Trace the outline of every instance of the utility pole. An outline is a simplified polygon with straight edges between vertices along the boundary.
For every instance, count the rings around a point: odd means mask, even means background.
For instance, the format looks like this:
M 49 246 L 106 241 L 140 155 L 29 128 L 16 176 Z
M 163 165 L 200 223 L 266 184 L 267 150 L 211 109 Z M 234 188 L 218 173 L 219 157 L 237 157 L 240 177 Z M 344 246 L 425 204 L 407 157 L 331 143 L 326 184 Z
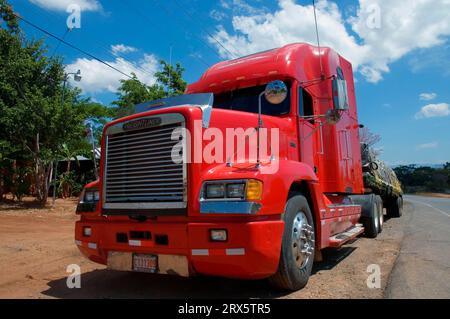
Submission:
M 64 108 L 64 103 L 65 93 L 66 83 L 70 74 L 74 76 L 74 80 L 77 82 L 81 81 L 81 71 L 79 70 L 75 73 L 65 73 L 63 79 L 63 84 L 61 98 L 61 108 Z M 54 174 L 53 179 L 54 183 L 53 188 L 53 192 L 52 205 L 54 205 L 56 200 L 56 191 L 57 185 L 56 187 L 57 173 L 57 169 L 58 161 L 59 160 L 55 159 L 54 168 Z
M 170 97 L 171 86 L 172 76 L 171 78 L 172 66 L 172 44 L 170 47 L 169 61 L 169 65 L 168 72 L 169 70 L 168 76 L 169 80 L 168 87 L 168 91 L 167 96 Z
M 93 124 L 89 123 L 89 128 L 91 141 L 92 147 L 93 156 L 94 170 L 95 176 L 97 180 L 99 178 L 98 173 L 96 159 L 96 147 L 95 140 L 93 132 L 92 125 Z

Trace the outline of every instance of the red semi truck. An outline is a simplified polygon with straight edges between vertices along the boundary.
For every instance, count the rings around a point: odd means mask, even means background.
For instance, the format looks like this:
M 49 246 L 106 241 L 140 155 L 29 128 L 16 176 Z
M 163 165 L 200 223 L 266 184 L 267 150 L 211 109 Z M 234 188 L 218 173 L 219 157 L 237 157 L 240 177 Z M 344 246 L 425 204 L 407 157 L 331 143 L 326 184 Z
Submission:
M 207 70 L 198 81 L 188 86 L 184 95 L 136 105 L 134 114 L 108 123 L 103 132 L 99 180 L 85 186 L 77 209 L 80 219 L 76 222 L 75 240 L 81 252 L 91 260 L 117 270 L 152 272 L 188 276 L 198 274 L 247 279 L 267 278 L 276 287 L 293 290 L 305 287 L 314 262 L 321 259 L 321 250 L 328 247 L 338 247 L 361 234 L 375 238 L 383 226 L 383 206 L 389 216 L 398 217 L 402 211 L 402 195 L 400 187 L 374 173 L 379 167 L 375 161 L 362 161 L 352 65 L 332 49 L 298 43 L 232 60 L 218 63 Z M 210 148 L 216 149 L 209 154 L 214 160 L 202 156 Z M 236 146 L 238 138 L 245 147 Z M 254 150 L 256 136 L 256 159 Z

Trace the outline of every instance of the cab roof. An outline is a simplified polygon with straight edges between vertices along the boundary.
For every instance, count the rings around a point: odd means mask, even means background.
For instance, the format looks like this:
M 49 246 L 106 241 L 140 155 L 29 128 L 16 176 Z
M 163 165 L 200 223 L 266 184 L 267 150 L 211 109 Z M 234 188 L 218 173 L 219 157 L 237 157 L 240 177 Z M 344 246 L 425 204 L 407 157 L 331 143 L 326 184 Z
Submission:
M 232 90 L 238 88 L 264 84 L 274 79 L 284 79 L 293 78 L 303 81 L 307 81 L 321 77 L 320 70 L 319 52 L 318 47 L 305 43 L 293 43 L 282 47 L 256 53 L 236 59 L 220 62 L 207 69 L 198 81 L 189 85 L 185 93 L 214 92 Z M 345 60 L 332 49 L 328 47 L 321 47 L 322 57 L 322 63 L 325 76 L 330 76 L 336 73 L 336 68 L 340 63 L 341 60 Z

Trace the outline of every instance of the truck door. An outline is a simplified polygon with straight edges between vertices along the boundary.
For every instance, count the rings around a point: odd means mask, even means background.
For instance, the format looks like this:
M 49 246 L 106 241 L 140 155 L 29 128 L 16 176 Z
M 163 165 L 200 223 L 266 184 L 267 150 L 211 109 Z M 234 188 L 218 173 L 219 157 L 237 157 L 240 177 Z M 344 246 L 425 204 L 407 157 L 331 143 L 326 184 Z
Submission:
M 313 100 L 311 95 L 307 91 L 300 87 L 298 89 L 298 111 L 299 117 L 298 117 L 300 145 L 300 160 L 305 163 L 311 166 L 311 167 L 316 173 L 317 169 L 315 158 L 316 152 L 315 142 L 314 144 L 319 128 L 319 123 L 313 119 L 306 117 L 315 115 L 314 114 Z

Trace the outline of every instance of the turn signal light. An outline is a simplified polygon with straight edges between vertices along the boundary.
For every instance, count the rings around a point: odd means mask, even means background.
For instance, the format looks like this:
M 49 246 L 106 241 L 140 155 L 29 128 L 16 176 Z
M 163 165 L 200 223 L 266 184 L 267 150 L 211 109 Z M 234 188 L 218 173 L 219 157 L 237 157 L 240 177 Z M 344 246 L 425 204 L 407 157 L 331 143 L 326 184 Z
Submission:
M 262 196 L 263 189 L 263 185 L 261 181 L 253 179 L 249 179 L 247 182 L 246 195 L 246 199 L 249 200 L 261 200 Z

